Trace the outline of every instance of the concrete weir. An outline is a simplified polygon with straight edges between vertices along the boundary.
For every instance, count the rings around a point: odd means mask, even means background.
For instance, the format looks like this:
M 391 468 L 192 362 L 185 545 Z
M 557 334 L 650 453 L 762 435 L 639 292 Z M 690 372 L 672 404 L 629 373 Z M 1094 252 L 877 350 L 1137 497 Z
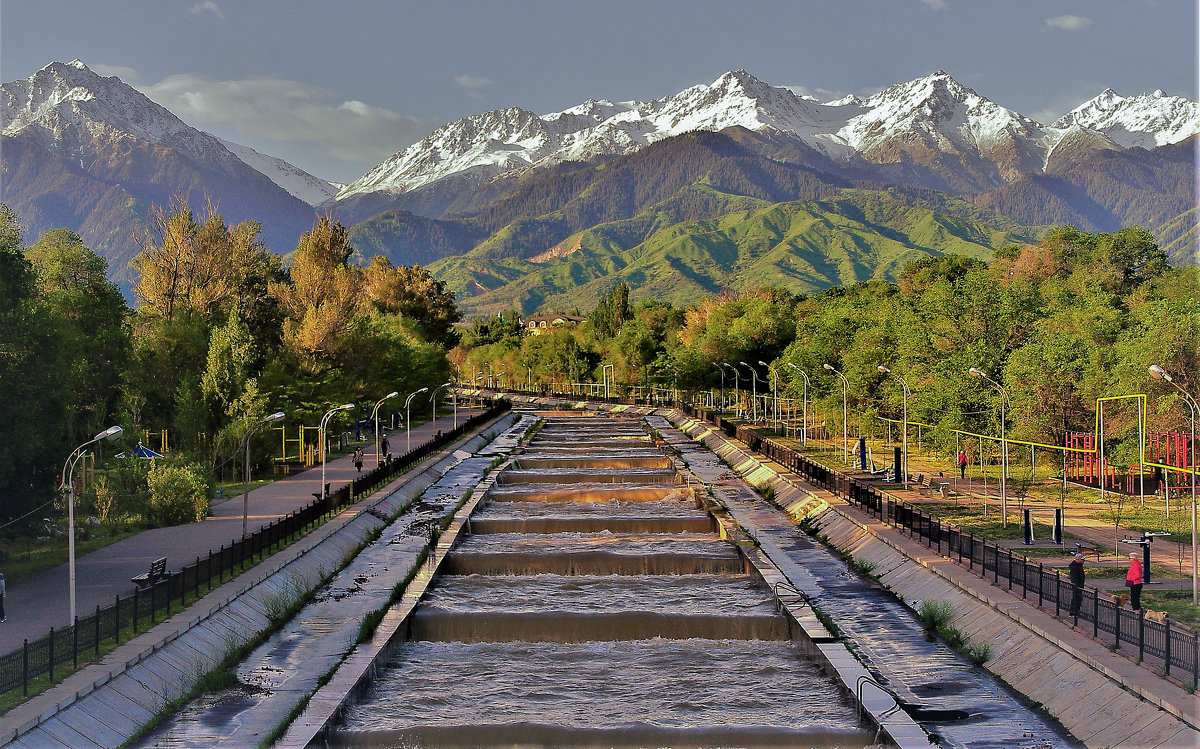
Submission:
M 880 741 L 906 747 L 928 747 L 928 735 L 888 696 L 862 688 L 861 677 L 871 677 L 845 645 L 827 629 L 786 578 L 679 461 L 649 441 L 650 430 L 641 418 L 550 414 L 539 431 L 475 491 L 437 545 L 437 570 L 414 580 L 371 639 L 352 654 L 280 741 L 279 746 L 868 746 Z M 586 454 L 563 459 L 563 444 L 579 445 L 586 434 Z M 623 482 L 595 481 L 613 475 L 615 467 L 626 470 Z

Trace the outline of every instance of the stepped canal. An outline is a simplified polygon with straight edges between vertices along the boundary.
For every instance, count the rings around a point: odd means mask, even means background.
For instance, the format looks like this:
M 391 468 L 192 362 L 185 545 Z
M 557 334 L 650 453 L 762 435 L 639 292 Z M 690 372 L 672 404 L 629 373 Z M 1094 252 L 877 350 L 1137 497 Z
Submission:
M 470 518 L 468 536 L 443 560 L 437 577 L 408 620 L 406 638 L 329 737 L 331 745 L 384 746 L 570 745 L 575 746 L 864 746 L 874 742 L 874 726 L 860 725 L 852 698 L 790 639 L 789 623 L 762 578 L 705 507 L 704 489 L 689 485 L 640 419 L 554 414 L 503 472 Z

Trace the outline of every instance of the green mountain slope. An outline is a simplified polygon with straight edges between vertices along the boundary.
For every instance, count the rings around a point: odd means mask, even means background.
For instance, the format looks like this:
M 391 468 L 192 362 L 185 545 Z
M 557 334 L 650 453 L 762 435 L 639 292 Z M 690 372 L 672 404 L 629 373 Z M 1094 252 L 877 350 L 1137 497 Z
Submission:
M 874 278 L 894 279 L 905 264 L 924 255 L 958 254 L 986 258 L 1001 245 L 1032 240 L 1032 230 L 947 197 L 933 204 L 893 191 L 848 190 L 833 198 L 814 201 L 793 201 L 736 210 L 716 218 L 682 222 L 660 227 L 635 245 L 622 247 L 621 236 L 627 236 L 628 224 L 648 220 L 644 217 L 588 230 L 571 239 L 570 253 L 549 260 L 541 269 L 486 292 L 460 300 L 468 314 L 484 314 L 515 307 L 528 314 L 537 310 L 592 306 L 604 291 L 622 280 L 630 286 L 633 298 L 654 298 L 678 304 L 693 302 L 698 296 L 768 284 L 781 286 L 795 292 L 808 292 Z

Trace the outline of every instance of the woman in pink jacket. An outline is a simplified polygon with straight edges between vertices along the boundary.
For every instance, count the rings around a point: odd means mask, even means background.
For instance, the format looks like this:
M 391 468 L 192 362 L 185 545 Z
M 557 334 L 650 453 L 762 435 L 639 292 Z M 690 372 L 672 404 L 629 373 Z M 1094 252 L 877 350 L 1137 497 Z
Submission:
M 1126 586 L 1130 588 L 1131 604 L 1132 609 L 1136 611 L 1141 609 L 1140 600 L 1140 595 L 1144 580 L 1143 575 L 1142 564 L 1138 554 L 1134 553 L 1129 553 L 1130 564 L 1126 579 Z

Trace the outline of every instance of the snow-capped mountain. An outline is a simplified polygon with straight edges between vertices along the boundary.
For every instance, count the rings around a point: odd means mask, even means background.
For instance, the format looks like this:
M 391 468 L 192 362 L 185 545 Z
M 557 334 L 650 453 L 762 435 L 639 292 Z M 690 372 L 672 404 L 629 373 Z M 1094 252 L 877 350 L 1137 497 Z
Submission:
M 628 153 L 662 139 L 697 130 L 719 130 L 733 126 L 788 134 L 836 162 L 894 165 L 921 184 L 957 191 L 988 189 L 1078 158 L 1076 151 L 1176 143 L 1200 132 L 1200 115 L 1196 103 L 1158 93 L 1125 99 L 1108 92 L 1049 126 L 998 105 L 940 71 L 889 88 L 864 100 L 851 96 L 822 104 L 738 70 L 722 75 L 711 84 L 694 86 L 660 100 L 617 103 L 593 100 L 564 111 L 540 116 L 519 107 L 493 111 L 453 121 L 374 168 L 335 195 L 338 202 L 374 194 L 398 195 L 423 188 L 453 176 L 455 186 L 477 184 L 501 174 L 568 161 Z
M 1149 149 L 1181 141 L 1196 134 L 1200 115 L 1200 104 L 1180 97 L 1169 96 L 1160 90 L 1124 98 L 1110 88 L 1096 97 L 1084 103 L 1053 123 L 1054 127 L 1064 128 L 1074 125 L 1101 132 L 1122 148 L 1139 147 Z
M 220 143 L 247 165 L 263 174 L 292 195 L 312 206 L 319 205 L 334 196 L 345 185 L 332 183 L 315 176 L 281 159 L 261 153 L 252 148 L 219 138 Z
M 77 59 L 67 63 L 51 63 L 28 78 L 0 85 L 0 119 L 3 123 L 2 136 L 22 136 L 59 155 L 72 156 L 88 143 L 98 139 L 134 138 L 152 146 L 163 146 L 195 162 L 232 173 L 239 171 L 242 163 L 213 136 L 195 129 L 118 78 L 100 76 Z
M 69 228 L 110 261 L 110 276 L 127 288 L 130 283 L 129 261 L 139 250 L 138 240 L 147 233 L 144 221 L 152 205 L 166 206 L 173 196 L 182 196 L 197 210 L 209 200 L 231 225 L 249 218 L 261 222 L 261 240 L 279 252 L 290 251 L 315 217 L 312 209 L 237 156 L 217 138 L 192 127 L 117 77 L 103 77 L 76 59 L 69 63 L 54 62 L 27 78 L 0 85 L 0 120 L 4 154 L 0 197 L 21 216 L 31 236 L 52 228 Z

